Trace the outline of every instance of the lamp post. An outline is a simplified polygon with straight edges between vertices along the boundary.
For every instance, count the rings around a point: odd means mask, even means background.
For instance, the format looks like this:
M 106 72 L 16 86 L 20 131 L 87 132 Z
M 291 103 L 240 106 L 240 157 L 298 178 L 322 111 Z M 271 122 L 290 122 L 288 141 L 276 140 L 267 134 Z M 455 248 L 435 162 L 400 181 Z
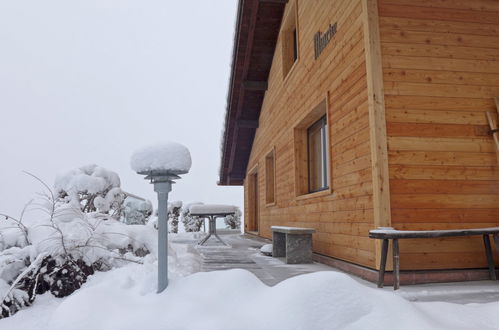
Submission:
M 166 289 L 168 285 L 168 221 L 167 217 L 168 209 L 168 195 L 171 190 L 175 180 L 180 179 L 179 175 L 188 173 L 187 171 L 155 170 L 150 171 L 142 171 L 137 173 L 141 175 L 145 175 L 145 179 L 150 181 L 154 186 L 154 190 L 158 196 L 158 287 L 157 292 L 160 293 Z

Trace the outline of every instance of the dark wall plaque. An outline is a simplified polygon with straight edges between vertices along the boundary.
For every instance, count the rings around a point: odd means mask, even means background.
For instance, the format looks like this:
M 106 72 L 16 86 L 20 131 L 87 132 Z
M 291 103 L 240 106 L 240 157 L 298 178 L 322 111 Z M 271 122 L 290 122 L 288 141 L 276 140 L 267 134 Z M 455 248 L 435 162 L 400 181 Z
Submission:
M 314 35 L 314 43 L 315 55 L 315 59 L 317 59 L 330 42 L 336 33 L 337 31 L 337 23 L 333 23 L 335 24 L 330 24 L 329 27 L 324 33 L 318 32 Z

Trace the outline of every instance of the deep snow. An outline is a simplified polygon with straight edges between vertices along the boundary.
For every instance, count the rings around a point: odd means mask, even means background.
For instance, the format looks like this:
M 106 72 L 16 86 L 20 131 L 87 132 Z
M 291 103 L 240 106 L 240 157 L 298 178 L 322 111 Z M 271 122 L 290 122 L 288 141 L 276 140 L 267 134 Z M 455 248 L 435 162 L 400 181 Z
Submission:
M 38 298 L 33 306 L 9 318 L 0 321 L 0 329 L 11 330 L 38 329 L 42 330 L 85 329 L 125 330 L 130 329 L 305 329 L 384 329 L 388 328 L 407 329 L 499 329 L 499 302 L 463 305 L 440 302 L 411 302 L 392 292 L 370 288 L 344 274 L 336 272 L 319 272 L 290 278 L 270 288 L 246 270 L 231 270 L 190 274 L 197 257 L 186 250 L 186 245 L 172 244 L 170 258 L 170 286 L 161 294 L 155 294 L 157 265 L 153 256 L 147 258 L 144 265 L 131 264 L 105 273 L 97 273 L 79 290 L 66 299 L 57 299 L 47 295 Z

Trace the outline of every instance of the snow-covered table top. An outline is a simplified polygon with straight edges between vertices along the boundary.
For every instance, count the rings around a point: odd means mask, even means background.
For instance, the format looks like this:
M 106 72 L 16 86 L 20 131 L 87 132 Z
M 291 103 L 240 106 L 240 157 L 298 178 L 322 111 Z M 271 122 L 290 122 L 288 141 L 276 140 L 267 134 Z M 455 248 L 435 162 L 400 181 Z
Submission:
M 206 204 L 202 204 L 204 205 L 193 205 L 189 207 L 189 212 L 193 215 L 228 215 L 236 213 L 237 207 L 230 205 Z

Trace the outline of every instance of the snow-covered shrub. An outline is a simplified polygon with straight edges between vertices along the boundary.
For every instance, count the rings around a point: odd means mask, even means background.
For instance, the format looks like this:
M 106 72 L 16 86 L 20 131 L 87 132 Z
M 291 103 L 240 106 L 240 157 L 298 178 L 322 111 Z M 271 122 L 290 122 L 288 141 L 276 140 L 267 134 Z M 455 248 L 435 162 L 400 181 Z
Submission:
M 84 212 L 93 212 L 97 211 L 101 213 L 110 214 L 115 218 L 119 219 L 121 215 L 123 202 L 125 196 L 120 188 L 120 179 L 117 173 L 106 169 L 96 165 L 87 165 L 57 176 L 54 186 L 58 202 L 67 203 L 79 208 Z
M 190 207 L 193 205 L 200 205 L 204 203 L 196 202 L 195 203 L 191 203 L 186 205 L 182 208 L 181 215 L 183 225 L 186 232 L 199 232 L 204 223 L 204 219 L 197 216 L 194 216 L 190 214 Z
M 234 215 L 229 215 L 225 217 L 224 221 L 227 229 L 240 229 L 241 225 L 241 216 L 242 214 L 240 209 L 238 208 L 237 208 Z
M 174 201 L 174 202 L 168 204 L 168 217 L 170 224 L 170 228 L 169 232 L 174 233 L 178 233 L 178 229 L 179 219 L 181 214 L 182 206 L 183 205 L 182 201 Z
M 129 196 L 125 199 L 123 212 L 124 220 L 125 224 L 146 224 L 151 215 L 152 215 L 153 209 L 151 202 L 147 200 L 146 201 L 140 200 Z
M 99 212 L 85 212 L 73 202 L 61 202 L 60 197 L 55 197 L 47 185 L 41 182 L 47 189 L 47 193 L 33 204 L 42 214 L 29 222 L 24 223 L 22 215 L 19 219 L 10 218 L 0 223 L 0 318 L 10 316 L 24 306 L 30 305 L 37 295 L 50 291 L 55 297 L 64 297 L 75 291 L 96 271 L 104 271 L 129 262 L 141 262 L 141 256 L 151 252 L 157 256 L 157 233 L 153 226 L 127 225 L 115 219 L 108 214 Z

